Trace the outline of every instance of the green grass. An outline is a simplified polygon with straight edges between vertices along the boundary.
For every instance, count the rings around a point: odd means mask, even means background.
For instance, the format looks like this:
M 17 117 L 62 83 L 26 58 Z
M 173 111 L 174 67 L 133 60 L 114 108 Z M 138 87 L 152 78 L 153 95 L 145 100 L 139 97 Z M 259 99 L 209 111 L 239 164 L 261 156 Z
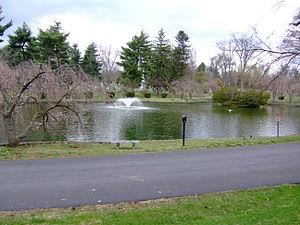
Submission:
M 292 101 L 293 102 L 289 103 L 289 99 L 288 96 L 285 96 L 284 100 L 279 100 L 278 97 L 279 96 L 277 96 L 274 101 L 273 103 L 272 98 L 270 98 L 268 103 L 270 104 L 281 105 L 294 105 L 299 106 L 300 104 L 300 96 L 297 96 L 293 97 Z
M 300 185 L 283 185 L 276 187 L 260 188 L 256 189 L 232 192 L 228 192 L 213 194 L 165 199 L 135 203 L 123 203 L 114 205 L 100 206 L 102 205 L 62 209 L 51 209 L 37 210 L 25 212 L 0 212 L 0 224 L 8 225 L 12 224 L 16 225 L 27 224 L 118 224 L 122 225 L 127 224 L 158 224 L 222 224 L 226 225 L 233 224 L 247 225 L 256 224 L 272 225 L 293 224 L 300 224 Z
M 294 142 L 300 142 L 300 135 L 291 135 L 293 136 L 271 137 L 263 137 L 252 139 L 237 138 L 221 139 L 205 139 L 201 140 L 197 139 L 186 139 L 186 147 L 182 147 L 182 140 L 166 140 L 144 141 L 139 142 L 136 149 L 131 149 L 131 144 L 124 144 L 118 149 L 115 145 L 111 144 L 85 143 L 63 143 L 41 144 L 30 144 L 22 145 L 16 148 L 4 147 L 5 146 L 0 147 L 0 160 L 37 159 L 57 158 L 74 157 L 88 157 L 95 156 L 118 155 L 137 153 L 158 152 L 164 152 L 188 150 L 197 149 L 201 149 L 230 147 L 249 146 L 263 144 L 270 144 Z

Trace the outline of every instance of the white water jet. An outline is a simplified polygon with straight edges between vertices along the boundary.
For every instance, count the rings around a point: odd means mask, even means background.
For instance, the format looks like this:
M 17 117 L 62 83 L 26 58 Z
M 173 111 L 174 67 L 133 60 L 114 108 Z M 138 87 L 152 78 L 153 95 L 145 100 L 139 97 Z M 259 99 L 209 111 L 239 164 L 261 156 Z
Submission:
M 137 98 L 119 98 L 121 99 L 117 99 L 116 102 L 118 106 L 122 105 L 128 108 L 129 108 L 133 106 L 133 104 L 136 105 L 141 105 L 142 101 Z

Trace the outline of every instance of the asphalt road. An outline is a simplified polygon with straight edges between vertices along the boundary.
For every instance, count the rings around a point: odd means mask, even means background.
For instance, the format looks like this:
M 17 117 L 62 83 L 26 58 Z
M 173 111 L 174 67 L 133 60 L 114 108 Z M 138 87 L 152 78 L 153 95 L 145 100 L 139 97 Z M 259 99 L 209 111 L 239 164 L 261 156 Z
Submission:
M 182 196 L 256 187 L 261 186 L 300 182 L 300 142 L 286 144 L 220 149 L 152 154 L 140 154 L 112 157 L 40 160 L 4 161 L 0 161 L 0 210 L 19 210 L 39 208 L 76 206 L 81 205 L 114 203 L 126 201 L 135 201 L 177 196 Z

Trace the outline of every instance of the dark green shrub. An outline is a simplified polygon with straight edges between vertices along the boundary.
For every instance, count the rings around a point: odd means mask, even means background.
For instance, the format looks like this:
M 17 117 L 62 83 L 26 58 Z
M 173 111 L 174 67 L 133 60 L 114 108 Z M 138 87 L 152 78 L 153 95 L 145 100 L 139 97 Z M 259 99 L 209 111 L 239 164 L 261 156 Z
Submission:
M 127 97 L 135 97 L 135 92 L 126 92 L 125 95 Z
M 41 99 L 46 99 L 47 97 L 45 93 L 43 92 L 41 95 Z
M 164 98 L 166 98 L 168 94 L 164 92 L 162 94 L 161 92 L 161 97 Z
M 93 97 L 94 93 L 90 91 L 89 92 L 85 92 L 84 94 L 87 99 L 91 99 Z
M 284 96 L 278 96 L 279 101 L 280 100 L 284 100 Z
M 265 105 L 270 97 L 270 93 L 266 92 L 260 92 L 255 90 L 251 90 L 241 91 L 235 88 L 222 88 L 218 90 L 213 94 L 213 102 L 218 103 L 220 103 L 225 106 L 232 107 L 245 107 L 249 108 L 260 107 L 261 105 Z
M 115 98 L 115 92 L 111 91 L 110 91 L 106 93 L 108 94 L 107 95 L 111 98 Z
M 144 97 L 146 98 L 150 98 L 151 97 L 151 93 L 146 92 L 145 94 L 144 92 Z

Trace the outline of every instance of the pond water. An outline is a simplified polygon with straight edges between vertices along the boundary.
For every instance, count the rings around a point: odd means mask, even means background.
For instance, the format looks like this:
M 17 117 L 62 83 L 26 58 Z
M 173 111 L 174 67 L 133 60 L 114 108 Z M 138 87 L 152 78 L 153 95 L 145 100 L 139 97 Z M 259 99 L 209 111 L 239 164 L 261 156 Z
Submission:
M 49 140 L 88 141 L 138 140 L 167 139 L 177 139 L 181 138 L 182 132 L 182 125 L 181 118 L 183 115 L 187 116 L 186 131 L 186 137 L 199 139 L 206 138 L 234 137 L 265 136 L 276 136 L 276 114 L 281 113 L 280 131 L 280 135 L 300 134 L 300 107 L 276 106 L 267 106 L 260 109 L 234 109 L 231 111 L 225 108 L 211 104 L 173 104 L 151 103 L 129 107 L 122 107 L 104 104 L 105 103 L 96 103 L 94 104 L 77 104 L 76 106 L 82 118 L 83 125 L 80 129 L 77 123 L 61 122 L 54 127 L 47 133 L 40 131 L 31 133 L 25 140 Z M 0 130 L 0 143 L 6 142 L 5 137 L 2 130 Z

